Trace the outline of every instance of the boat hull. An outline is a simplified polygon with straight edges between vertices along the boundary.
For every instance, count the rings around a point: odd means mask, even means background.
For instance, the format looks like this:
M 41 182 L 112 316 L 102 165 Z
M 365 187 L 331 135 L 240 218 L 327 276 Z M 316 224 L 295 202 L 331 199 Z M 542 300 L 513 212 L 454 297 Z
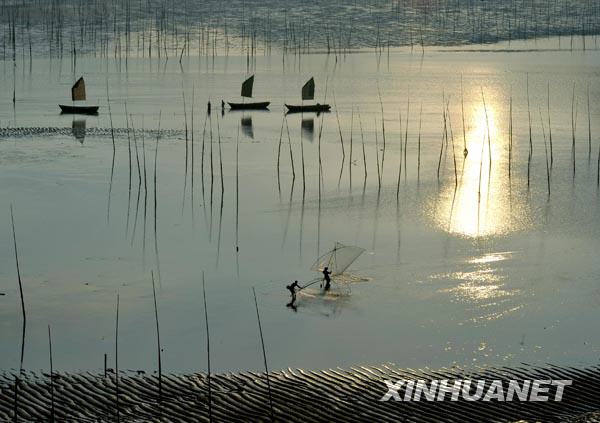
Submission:
M 58 104 L 62 113 L 69 114 L 80 114 L 93 115 L 98 113 L 99 106 L 83 106 L 63 105 Z
M 238 103 L 228 102 L 228 104 L 232 110 L 263 110 L 267 109 L 270 104 L 270 102 L 262 102 Z
M 326 112 L 330 110 L 331 106 L 327 104 L 302 105 L 291 105 L 285 104 L 286 108 L 288 109 L 288 113 L 312 112 Z

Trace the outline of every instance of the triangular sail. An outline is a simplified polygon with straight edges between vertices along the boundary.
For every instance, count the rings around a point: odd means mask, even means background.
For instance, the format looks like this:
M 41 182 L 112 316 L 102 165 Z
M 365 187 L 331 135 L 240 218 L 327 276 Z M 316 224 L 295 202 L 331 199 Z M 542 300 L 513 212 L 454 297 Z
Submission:
M 72 101 L 82 101 L 86 100 L 86 94 L 85 83 L 83 77 L 82 77 L 77 80 L 77 81 L 72 87 Z
M 321 271 L 327 266 L 331 272 L 333 276 L 341 274 L 366 250 L 355 246 L 346 246 L 336 241 L 335 248 L 322 256 L 315 262 L 311 268 L 314 271 Z
M 302 88 L 302 100 L 312 100 L 314 99 L 314 95 L 315 87 L 314 78 L 311 77 L 310 80 L 307 81 Z
M 254 75 L 253 75 L 243 82 L 241 90 L 241 96 L 244 97 L 252 97 L 253 85 L 254 79 Z

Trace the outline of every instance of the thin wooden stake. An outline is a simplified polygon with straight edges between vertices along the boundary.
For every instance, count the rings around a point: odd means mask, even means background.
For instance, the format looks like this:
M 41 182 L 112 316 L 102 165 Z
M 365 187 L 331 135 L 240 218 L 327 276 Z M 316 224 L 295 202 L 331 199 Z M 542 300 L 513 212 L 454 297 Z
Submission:
M 272 401 L 271 388 L 269 377 L 269 372 L 267 363 L 267 359 L 266 352 L 263 335 L 262 328 L 256 294 L 254 286 L 252 289 L 253 291 L 255 305 L 257 316 L 258 323 L 263 355 L 265 371 L 267 383 L 269 400 L 270 412 L 271 421 L 274 421 L 273 405 Z
M 52 347 L 51 330 L 50 325 L 48 325 L 48 332 L 49 348 L 50 370 L 50 396 L 51 401 L 50 420 L 51 423 L 54 423 L 55 419 L 55 414 L 54 391 L 54 387 L 53 364 Z
M 115 392 L 115 396 L 116 416 L 117 422 L 120 422 L 120 413 L 119 394 L 120 396 L 119 387 L 119 376 L 118 353 L 118 344 L 119 322 L 119 294 L 117 293 L 116 313 L 115 336 L 115 388 L 116 388 Z
M 207 354 L 207 373 L 208 395 L 208 401 L 209 421 L 212 422 L 212 401 L 211 378 L 211 373 L 210 350 L 210 336 L 208 318 L 206 296 L 205 284 L 204 271 L 202 273 L 203 301 L 204 305 L 205 322 L 206 330 Z
M 163 401 L 162 400 L 162 367 L 161 352 L 160 333 L 157 303 L 155 286 L 155 282 L 154 278 L 153 271 L 151 271 L 151 276 L 153 293 L 154 305 L 155 316 L 157 339 L 157 349 L 158 371 L 158 378 L 159 398 L 159 402 Z

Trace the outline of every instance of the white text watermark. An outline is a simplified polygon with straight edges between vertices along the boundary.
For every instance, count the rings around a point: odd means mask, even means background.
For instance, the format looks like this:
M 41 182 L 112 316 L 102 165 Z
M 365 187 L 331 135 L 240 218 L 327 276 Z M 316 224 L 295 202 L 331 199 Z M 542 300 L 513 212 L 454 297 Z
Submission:
M 446 379 L 438 380 L 401 380 L 394 381 L 388 380 L 384 381 L 388 390 L 379 401 L 456 401 L 460 400 L 473 401 L 561 401 L 566 387 L 572 385 L 572 380 L 475 380 L 463 379 L 450 380 Z

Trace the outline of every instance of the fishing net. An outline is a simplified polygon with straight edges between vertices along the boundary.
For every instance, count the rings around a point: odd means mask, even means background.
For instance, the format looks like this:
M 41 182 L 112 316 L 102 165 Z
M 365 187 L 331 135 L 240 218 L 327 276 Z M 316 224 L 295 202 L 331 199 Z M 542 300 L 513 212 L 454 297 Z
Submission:
M 321 285 L 315 285 L 298 292 L 300 297 L 315 299 L 320 299 L 324 301 L 334 301 L 342 297 L 348 297 L 351 293 L 351 289 L 350 284 L 346 283 L 339 283 L 333 280 L 328 291 L 324 291 Z
M 333 276 L 342 274 L 365 250 L 362 248 L 354 246 L 346 246 L 336 241 L 335 248 L 318 258 L 311 268 L 311 270 L 321 272 L 326 266 Z

